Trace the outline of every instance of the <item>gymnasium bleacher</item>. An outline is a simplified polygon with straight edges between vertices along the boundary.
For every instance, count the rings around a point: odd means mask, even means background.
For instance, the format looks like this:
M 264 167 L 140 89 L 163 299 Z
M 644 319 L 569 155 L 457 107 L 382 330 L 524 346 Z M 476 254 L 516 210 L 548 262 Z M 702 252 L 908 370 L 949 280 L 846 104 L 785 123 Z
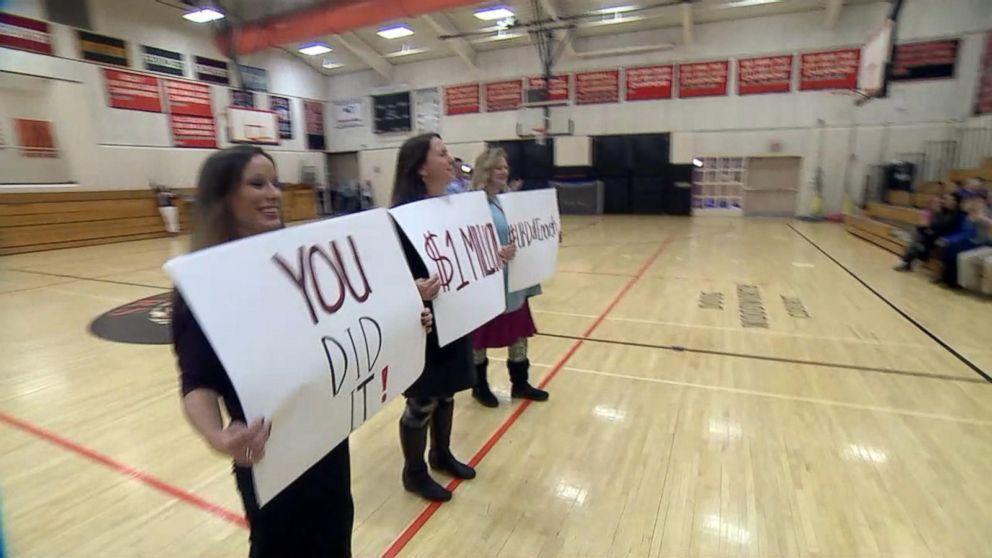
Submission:
M 940 193 L 941 182 L 924 182 L 916 186 L 916 191 L 891 190 L 885 194 L 885 202 L 868 202 L 862 213 L 849 213 L 844 216 L 845 227 L 848 232 L 893 253 L 901 255 L 911 241 L 914 229 L 919 224 L 923 211 L 931 198 Z M 980 167 L 971 169 L 952 169 L 948 175 L 947 179 L 958 183 L 970 177 L 977 177 L 987 181 L 992 181 L 992 157 L 984 158 Z
M 117 190 L 111 191 L 8 193 L 0 194 L 0 255 L 5 255 L 164 237 L 168 235 L 151 190 Z M 283 201 L 284 219 L 289 222 L 313 219 L 317 217 L 316 204 L 313 189 L 308 186 L 295 184 L 285 186 Z M 191 229 L 190 200 L 193 190 L 178 191 L 177 204 L 180 211 L 181 230 L 188 233 Z

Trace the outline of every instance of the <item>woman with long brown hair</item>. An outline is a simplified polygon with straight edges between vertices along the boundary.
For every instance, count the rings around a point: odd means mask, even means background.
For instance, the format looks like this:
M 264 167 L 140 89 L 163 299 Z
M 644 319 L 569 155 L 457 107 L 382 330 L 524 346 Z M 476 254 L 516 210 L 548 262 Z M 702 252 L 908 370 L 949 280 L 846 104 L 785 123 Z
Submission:
M 200 326 L 178 291 L 173 302 L 172 335 L 181 375 L 182 402 L 187 419 L 204 440 L 215 450 L 233 459 L 235 477 L 250 527 L 250 557 L 317 556 L 350 557 L 354 507 L 351 495 L 349 445 L 346 439 L 262 508 L 258 507 L 251 467 L 265 457 L 265 447 L 271 424 L 261 419 L 246 425 L 245 414 L 231 380 Z M 210 156 L 201 168 L 197 186 L 196 205 L 197 217 L 191 248 L 198 250 L 283 227 L 280 210 L 281 194 L 273 159 L 258 147 L 240 146 L 219 151 Z M 218 399 L 222 400 L 231 421 L 224 426 Z
M 498 401 L 489 386 L 487 374 L 488 362 L 487 349 L 507 347 L 508 356 L 506 362 L 511 381 L 511 397 L 545 402 L 549 397 L 548 392 L 532 386 L 529 382 L 528 338 L 537 332 L 529 306 L 528 299 L 541 293 L 540 285 L 523 290 L 512 292 L 506 290 L 506 311 L 472 333 L 477 381 L 472 391 L 473 398 L 486 407 L 498 407 Z M 505 151 L 500 148 L 489 148 L 477 158 L 472 181 L 472 190 L 484 191 L 487 195 L 490 211 L 502 246 L 501 255 L 505 261 L 512 260 L 516 252 L 515 244 L 510 240 L 508 223 L 496 195 L 512 190 L 508 182 L 509 168 Z M 506 273 L 504 269 L 504 282 L 506 282 Z
M 427 341 L 424 373 L 404 393 L 406 405 L 400 420 L 400 437 L 404 458 L 402 478 L 405 489 L 431 501 L 449 501 L 452 494 L 431 478 L 424 460 L 429 425 L 431 441 L 429 461 L 431 467 L 462 479 L 472 479 L 477 475 L 473 468 L 457 460 L 450 449 L 455 393 L 469 388 L 475 383 L 471 340 L 466 336 L 440 348 L 436 332 L 429 332 Z M 446 187 L 454 180 L 453 163 L 439 135 L 428 133 L 411 138 L 404 143 L 399 152 L 392 196 L 392 205 L 397 206 L 445 194 Z M 406 257 L 422 298 L 429 307 L 441 288 L 439 277 L 431 275 L 407 237 L 401 231 L 400 235 Z

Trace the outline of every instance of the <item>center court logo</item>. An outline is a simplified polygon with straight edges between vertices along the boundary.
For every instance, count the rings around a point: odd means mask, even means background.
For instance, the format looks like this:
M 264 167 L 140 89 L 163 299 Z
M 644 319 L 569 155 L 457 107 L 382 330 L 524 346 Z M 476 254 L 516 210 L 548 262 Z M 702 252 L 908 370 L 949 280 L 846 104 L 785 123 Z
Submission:
M 100 338 L 117 342 L 139 344 L 171 344 L 172 292 L 165 292 L 138 300 L 113 309 L 96 318 L 89 326 L 90 332 Z

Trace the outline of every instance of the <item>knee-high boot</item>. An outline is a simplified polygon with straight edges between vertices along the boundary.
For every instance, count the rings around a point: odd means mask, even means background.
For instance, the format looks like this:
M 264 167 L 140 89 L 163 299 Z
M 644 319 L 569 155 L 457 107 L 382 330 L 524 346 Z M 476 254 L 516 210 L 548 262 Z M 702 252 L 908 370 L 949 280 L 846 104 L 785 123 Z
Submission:
M 429 461 L 432 468 L 446 472 L 457 478 L 466 479 L 473 479 L 476 475 L 475 469 L 457 460 L 450 451 L 450 444 L 453 416 L 454 402 L 452 398 L 442 398 L 439 403 L 434 413 L 431 423 L 431 448 L 429 454 Z

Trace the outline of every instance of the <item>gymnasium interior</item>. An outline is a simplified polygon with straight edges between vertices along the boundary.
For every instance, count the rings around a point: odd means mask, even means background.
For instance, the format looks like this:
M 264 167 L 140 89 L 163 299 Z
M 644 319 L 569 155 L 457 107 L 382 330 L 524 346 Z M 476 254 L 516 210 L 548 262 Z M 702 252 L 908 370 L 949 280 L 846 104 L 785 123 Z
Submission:
M 531 381 L 552 394 L 546 403 L 512 398 L 504 350 L 490 350 L 490 381 L 500 406 L 485 409 L 466 392 L 456 394 L 451 448 L 480 473 L 469 482 L 432 472 L 454 495 L 450 503 L 427 502 L 403 490 L 398 429 L 403 397 L 394 398 L 350 435 L 355 557 L 728 557 L 992 557 L 992 242 L 947 258 L 952 231 L 919 248 L 946 200 L 967 200 L 979 229 L 992 215 L 992 0 L 0 0 L 0 382 L 0 558 L 247 556 L 250 531 L 227 457 L 210 449 L 184 417 L 170 327 L 174 284 L 163 265 L 190 252 L 199 169 L 211 154 L 234 145 L 257 145 L 272 156 L 282 187 L 282 220 L 290 229 L 390 208 L 400 145 L 425 131 L 439 133 L 460 174 L 469 175 L 486 147 L 500 147 L 521 192 L 554 189 L 562 223 L 556 270 L 529 303 L 539 332 L 529 340 Z

